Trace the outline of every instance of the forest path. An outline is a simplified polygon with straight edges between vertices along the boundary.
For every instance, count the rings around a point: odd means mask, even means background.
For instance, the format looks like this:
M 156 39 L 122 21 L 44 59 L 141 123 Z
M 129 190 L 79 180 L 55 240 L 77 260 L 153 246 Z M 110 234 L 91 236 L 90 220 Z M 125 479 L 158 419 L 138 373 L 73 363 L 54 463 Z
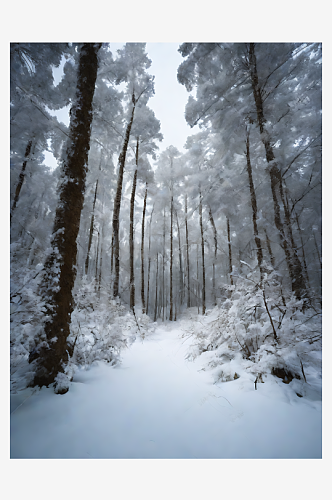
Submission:
M 301 401 L 293 406 L 280 391 L 278 384 L 261 384 L 256 392 L 252 381 L 241 378 L 232 382 L 215 385 L 208 371 L 203 371 L 198 359 L 194 362 L 185 361 L 185 355 L 190 339 L 184 340 L 180 322 L 158 326 L 155 332 L 143 340 L 138 337 L 132 346 L 122 352 L 122 364 L 115 368 L 101 362 L 87 371 L 81 370 L 76 373 L 68 393 L 62 396 L 54 394 L 52 389 L 43 388 L 24 402 L 11 416 L 11 458 L 34 458 L 236 458 L 319 457 L 321 453 L 319 438 L 319 421 L 321 414 L 316 408 Z

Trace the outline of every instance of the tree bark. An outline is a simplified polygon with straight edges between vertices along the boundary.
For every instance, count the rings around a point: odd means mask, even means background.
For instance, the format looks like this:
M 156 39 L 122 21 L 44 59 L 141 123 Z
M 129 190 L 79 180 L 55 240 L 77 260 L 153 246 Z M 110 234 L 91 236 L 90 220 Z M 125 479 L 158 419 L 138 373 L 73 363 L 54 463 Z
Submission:
M 114 233 L 112 230 L 112 234 L 111 249 L 111 275 L 113 275 L 114 263 Z
M 165 207 L 164 210 L 164 216 L 163 235 L 163 257 L 162 261 L 163 267 L 162 288 L 162 298 L 163 316 L 163 322 L 165 319 L 165 230 L 166 232 L 165 223 Z
M 130 258 L 130 306 L 131 310 L 134 310 L 135 304 L 135 290 L 134 267 L 134 210 L 136 187 L 137 183 L 138 165 L 138 158 L 139 140 L 137 137 L 136 152 L 136 168 L 134 174 L 132 189 L 130 207 L 130 225 L 129 236 Z
M 102 276 L 102 265 L 103 247 L 103 224 L 101 227 L 101 233 L 100 240 L 101 238 L 100 249 L 99 268 L 98 286 L 98 290 L 99 296 L 100 297 L 101 282 Z
M 216 305 L 216 294 L 215 275 L 215 267 L 217 260 L 217 233 L 216 228 L 213 217 L 212 212 L 210 206 L 209 208 L 209 218 L 213 229 L 214 235 L 214 239 L 215 249 L 214 253 L 213 272 L 213 291 L 214 305 Z
M 190 294 L 190 272 L 189 253 L 188 234 L 188 230 L 187 211 L 187 193 L 185 196 L 185 218 L 186 238 L 186 244 L 187 264 L 187 276 L 188 290 L 187 303 L 187 307 L 190 308 L 191 307 Z
M 170 207 L 171 213 L 170 234 L 170 309 L 169 320 L 173 322 L 173 194 L 171 197 L 171 209 Z
M 294 284 L 293 288 L 298 298 L 302 297 L 300 291 L 304 292 L 306 290 L 304 277 L 303 272 L 302 265 L 298 256 L 297 247 L 294 240 L 293 235 L 292 228 L 292 224 L 287 195 L 283 191 L 283 181 L 281 180 L 279 184 L 280 191 L 280 195 L 283 202 L 285 218 L 285 222 L 288 238 L 291 244 L 292 254 L 292 265 L 294 277 Z M 303 279 L 303 284 L 301 283 Z
M 270 242 L 266 229 L 264 229 L 266 238 L 266 242 L 270 258 L 271 264 L 274 269 L 275 266 L 275 259 L 272 251 Z
M 21 190 L 24 180 L 26 167 L 29 157 L 31 151 L 32 141 L 30 140 L 27 145 L 25 153 L 25 157 L 19 177 L 18 183 L 15 192 L 13 203 L 11 210 L 10 217 L 10 221 L 11 223 L 12 216 L 17 204 Z
M 307 265 L 304 248 L 304 244 L 302 236 L 301 228 L 300 227 L 298 215 L 296 211 L 295 212 L 295 216 L 299 233 L 301 243 L 302 251 L 303 264 L 307 282 L 310 288 L 309 274 L 308 276 L 308 274 Z
M 198 311 L 198 315 L 200 311 L 199 307 L 201 305 L 199 304 L 200 300 L 199 293 L 200 292 L 199 288 L 199 261 L 198 254 L 199 256 L 198 243 L 197 245 L 197 256 L 196 260 L 197 266 L 197 277 L 196 284 L 197 282 L 196 289 L 196 296 Z
M 76 274 L 77 237 L 79 229 L 80 217 L 84 199 L 86 171 L 87 167 L 92 118 L 92 104 L 95 88 L 98 64 L 97 55 L 102 43 L 85 43 L 81 48 L 79 61 L 76 96 L 75 102 L 71 110 L 71 117 L 66 159 L 62 167 L 62 181 L 59 188 L 59 201 L 56 211 L 53 232 L 52 246 L 53 250 L 45 265 L 45 276 L 41 291 L 46 299 L 48 316 L 44 328 L 44 334 L 39 345 L 30 355 L 29 361 L 36 359 L 36 369 L 33 384 L 39 386 L 48 385 L 54 382 L 57 374 L 64 371 L 64 365 L 68 360 L 68 353 L 71 349 L 67 342 L 70 331 L 71 314 L 73 310 L 73 300 L 72 291 Z M 66 393 L 68 389 L 60 386 L 59 392 Z
M 233 285 L 232 266 L 232 252 L 231 245 L 230 228 L 230 224 L 228 216 L 227 219 L 227 228 L 228 240 L 229 258 L 229 272 L 231 285 Z
M 256 195 L 253 182 L 251 161 L 250 158 L 250 144 L 249 131 L 247 128 L 246 147 L 247 171 L 249 179 L 249 183 L 251 199 L 253 225 L 255 242 L 256 246 L 258 266 L 260 271 L 260 277 L 262 282 L 263 276 L 262 264 L 263 260 L 263 254 L 260 237 L 259 238 L 257 223 L 257 206 Z
M 131 118 L 127 126 L 123 147 L 118 160 L 119 165 L 119 169 L 117 185 L 117 189 L 114 201 L 113 218 L 114 251 L 115 271 L 113 287 L 113 297 L 116 298 L 119 293 L 119 281 L 120 265 L 119 261 L 120 257 L 119 252 L 119 220 L 121 203 L 121 199 L 123 180 L 124 169 L 127 151 L 134 115 L 136 103 L 135 95 L 133 92 L 132 97 L 133 106 L 132 111 Z
M 314 238 L 315 246 L 319 262 L 320 266 L 321 271 L 322 269 L 322 262 L 320 254 L 318 247 L 318 246 L 317 242 L 316 237 L 314 232 Z
M 89 273 L 88 272 L 88 268 L 89 264 L 90 253 L 93 235 L 94 221 L 94 213 L 96 200 L 98 184 L 98 179 L 96 182 L 96 186 L 95 191 L 93 205 L 91 220 L 89 236 L 89 240 L 88 245 L 87 255 L 85 263 L 85 274 Z
M 241 274 L 242 272 L 243 267 L 242 260 L 242 252 L 240 248 L 239 249 L 239 270 Z
M 202 196 L 200 191 L 199 215 L 200 217 L 201 241 L 201 245 L 202 263 L 202 313 L 204 316 L 206 308 L 205 301 L 205 271 L 204 250 L 204 235 L 203 231 L 202 212 Z
M 146 314 L 148 315 L 149 302 L 149 298 L 150 280 L 150 276 L 151 256 L 150 252 L 151 246 L 151 233 L 152 219 L 154 208 L 153 206 L 151 213 L 149 228 L 149 241 L 148 260 L 148 281 L 147 290 L 146 309 Z
M 155 303 L 154 318 L 154 322 L 156 322 L 157 318 L 158 298 L 158 254 L 157 252 L 157 256 L 156 261 L 157 261 L 156 270 L 156 277 L 155 294 Z
M 178 233 L 179 254 L 179 289 L 180 301 L 180 305 L 182 305 L 183 301 L 183 277 L 182 260 L 181 247 L 180 230 L 177 212 L 176 210 L 176 217 Z
M 144 287 L 145 289 L 144 280 L 144 240 L 145 218 L 146 209 L 147 191 L 147 184 L 146 182 L 146 187 L 143 206 L 142 224 L 141 239 L 142 237 L 141 244 L 141 292 L 142 308 L 142 312 L 144 315 L 146 311 L 145 306 L 145 292 Z
M 96 259 L 95 276 L 95 291 L 97 291 L 98 272 L 98 265 L 99 251 L 99 247 L 100 233 L 98 230 L 97 240 Z

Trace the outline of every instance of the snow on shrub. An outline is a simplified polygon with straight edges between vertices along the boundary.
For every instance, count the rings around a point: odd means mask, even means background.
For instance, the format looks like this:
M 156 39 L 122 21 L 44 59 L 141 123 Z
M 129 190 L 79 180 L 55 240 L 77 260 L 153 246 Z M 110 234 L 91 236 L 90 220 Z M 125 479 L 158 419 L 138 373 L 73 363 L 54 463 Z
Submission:
M 307 382 L 311 378 L 311 384 L 319 386 L 321 378 L 321 311 L 313 307 L 304 307 L 304 303 L 295 299 L 294 295 L 287 295 L 283 292 L 277 279 L 271 275 L 265 278 L 262 284 L 254 284 L 239 278 L 233 287 L 225 286 L 226 290 L 232 288 L 231 296 L 201 319 L 192 323 L 188 333 L 194 336 L 196 340 L 189 352 L 188 360 L 204 354 L 210 369 L 215 369 L 215 381 L 229 381 L 238 378 L 242 372 L 250 373 L 260 380 L 263 374 L 272 374 L 282 379 L 283 383 L 289 383 L 293 379 Z
M 67 340 L 68 346 L 69 362 L 63 367 L 64 372 L 57 375 L 55 386 L 55 392 L 64 393 L 78 366 L 82 366 L 86 368 L 95 361 L 104 361 L 114 365 L 119 363 L 121 349 L 129 346 L 135 339 L 137 334 L 144 335 L 154 327 L 150 319 L 145 315 L 134 317 L 119 300 L 110 299 L 110 293 L 103 289 L 98 293 L 95 281 L 88 281 L 85 276 L 75 287 L 75 307 L 71 317 L 71 333 Z M 45 311 L 45 306 L 40 294 L 41 275 L 39 266 L 24 272 L 20 269 L 15 270 L 13 265 L 12 272 L 11 329 L 11 392 L 15 392 L 28 386 L 32 381 L 34 376 L 33 367 L 29 363 L 33 358 L 34 354 L 43 343 L 44 336 L 43 327 L 46 318 Z
M 94 281 L 88 282 L 85 276 L 76 292 L 75 301 L 76 305 L 71 318 L 71 334 L 67 341 L 73 346 L 72 363 L 86 367 L 97 361 L 105 361 L 114 365 L 120 361 L 120 351 L 134 342 L 137 334 L 143 334 L 153 327 L 150 319 L 145 314 L 135 320 L 134 315 L 118 300 L 111 299 L 109 293 L 104 289 L 100 289 L 100 297 L 96 290 L 96 285 Z

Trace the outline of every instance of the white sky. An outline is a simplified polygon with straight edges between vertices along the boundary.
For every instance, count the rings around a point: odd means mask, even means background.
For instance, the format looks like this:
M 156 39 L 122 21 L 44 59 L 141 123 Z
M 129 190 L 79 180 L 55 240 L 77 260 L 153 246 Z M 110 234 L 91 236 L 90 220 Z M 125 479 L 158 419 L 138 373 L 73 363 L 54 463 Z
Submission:
M 156 118 L 160 120 L 161 124 L 161 129 L 164 139 L 159 145 L 159 153 L 171 145 L 177 147 L 180 151 L 184 151 L 184 145 L 188 136 L 197 133 L 199 129 L 197 126 L 192 129 L 187 125 L 184 115 L 186 105 L 189 95 L 184 86 L 179 84 L 177 80 L 177 69 L 183 60 L 178 50 L 180 43 L 148 43 L 146 45 L 146 51 L 152 62 L 148 72 L 155 76 L 155 95 L 149 100 L 148 105 L 155 112 Z M 56 113 L 59 119 L 69 126 L 69 120 L 68 109 Z M 56 165 L 55 159 L 51 153 L 45 152 L 45 164 L 52 167 Z M 116 55 L 116 50 L 122 47 L 124 43 L 109 43 L 114 56 Z M 54 73 L 56 77 L 62 69 L 56 69 Z
M 178 51 L 179 43 L 147 43 L 146 50 L 152 62 L 149 72 L 155 76 L 155 96 L 149 100 L 148 104 L 154 111 L 156 116 L 161 122 L 161 131 L 164 135 L 164 139 L 160 146 L 161 151 L 171 145 L 177 147 L 181 152 L 188 136 L 198 132 L 198 125 L 192 129 L 187 125 L 184 115 L 185 108 L 189 95 L 184 86 L 179 84 L 177 80 L 177 69 L 184 59 Z

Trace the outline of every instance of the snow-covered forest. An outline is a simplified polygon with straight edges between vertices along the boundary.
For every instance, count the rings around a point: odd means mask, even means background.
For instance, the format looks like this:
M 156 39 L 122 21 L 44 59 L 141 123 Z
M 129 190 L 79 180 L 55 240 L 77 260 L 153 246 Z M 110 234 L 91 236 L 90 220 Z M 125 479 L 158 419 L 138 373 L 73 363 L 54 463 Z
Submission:
M 183 60 L 177 70 L 178 85 L 185 88 L 189 96 L 182 112 L 189 126 L 196 129 L 181 148 L 172 145 L 164 147 L 160 120 L 149 104 L 155 93 L 155 76 L 150 72 L 151 60 L 145 43 L 127 43 L 114 52 L 108 43 L 10 43 L 10 326 L 11 458 L 320 458 L 322 454 L 322 315 L 322 47 L 320 43 L 182 43 L 177 48 Z M 123 440 L 91 426 L 88 440 L 77 445 L 87 421 L 93 422 L 93 404 L 103 413 L 101 397 L 106 394 L 108 401 L 99 425 L 103 428 L 111 413 Z M 75 421 L 76 439 L 64 432 L 70 416 Z M 70 116 L 69 127 L 58 118 L 58 112 L 67 108 Z M 50 167 L 44 159 L 47 152 L 53 154 L 57 165 Z M 61 78 L 56 82 L 54 74 L 62 68 Z M 165 107 L 173 95 L 164 95 Z M 262 434 L 254 436 L 258 425 Z

